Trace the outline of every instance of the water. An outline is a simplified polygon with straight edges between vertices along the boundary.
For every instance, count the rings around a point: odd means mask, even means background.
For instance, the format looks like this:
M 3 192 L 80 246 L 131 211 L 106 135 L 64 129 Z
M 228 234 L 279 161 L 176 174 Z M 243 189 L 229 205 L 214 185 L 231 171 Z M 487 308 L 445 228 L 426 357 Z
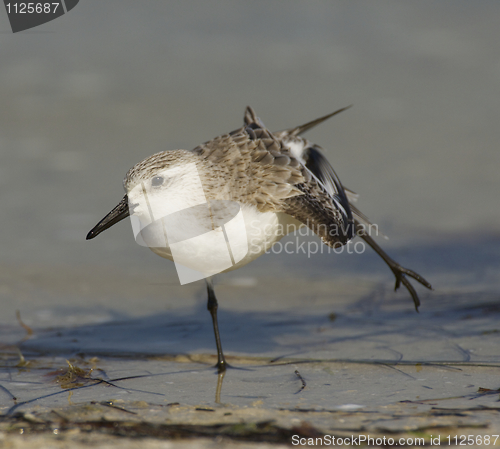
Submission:
M 406 291 L 393 294 L 391 274 L 374 254 L 270 254 L 236 272 L 221 276 L 217 288 L 223 346 L 235 366 L 250 366 L 252 371 L 229 371 L 224 381 L 219 402 L 242 410 L 258 400 L 261 416 L 281 408 L 302 406 L 333 411 L 353 403 L 378 413 L 405 400 L 465 397 L 453 405 L 464 408 L 478 387 L 497 389 L 500 237 L 498 123 L 499 105 L 498 2 L 381 2 L 362 5 L 322 2 L 177 2 L 147 5 L 124 1 L 82 2 L 66 16 L 29 32 L 11 35 L 5 14 L 0 14 L 0 102 L 0 181 L 2 196 L 0 271 L 1 342 L 6 345 L 0 384 L 23 402 L 48 392 L 64 392 L 20 406 L 16 410 L 68 405 L 67 392 L 42 373 L 64 368 L 69 357 L 84 365 L 94 356 L 109 378 L 155 374 L 126 382 L 125 390 L 111 390 L 102 385 L 74 391 L 71 401 L 81 404 L 119 397 L 152 405 L 179 402 L 183 407 L 214 406 L 217 377 L 209 367 L 215 350 L 202 282 L 180 287 L 173 265 L 136 244 L 126 220 L 89 243 L 84 236 L 124 195 L 120 183 L 128 168 L 151 153 L 166 149 L 189 148 L 241 125 L 244 108 L 249 103 L 269 127 L 276 130 L 302 123 L 352 103 L 354 107 L 307 135 L 324 147 L 343 183 L 361 195 L 358 205 L 391 239 L 379 241 L 395 259 L 425 276 L 435 287 L 434 293 L 418 289 L 423 304 L 417 315 Z M 16 346 L 40 369 L 19 370 Z M 35 334 L 21 344 L 26 331 L 17 323 L 16 310 Z M 15 404 L 6 391 L 0 398 L 3 413 Z M 305 377 L 308 388 L 296 395 L 300 385 L 295 368 Z M 416 374 L 422 363 L 427 388 Z M 286 360 L 291 365 L 269 365 L 270 360 Z M 471 402 L 485 404 L 493 397 L 485 396 Z M 379 361 L 404 372 L 380 367 Z

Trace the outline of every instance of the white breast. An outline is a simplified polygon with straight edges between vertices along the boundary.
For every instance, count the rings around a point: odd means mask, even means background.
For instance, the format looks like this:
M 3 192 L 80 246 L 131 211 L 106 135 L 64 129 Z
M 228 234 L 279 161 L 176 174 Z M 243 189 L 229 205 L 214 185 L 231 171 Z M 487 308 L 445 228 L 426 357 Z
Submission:
M 289 233 L 293 232 L 303 225 L 287 214 L 270 212 L 262 213 L 252 206 L 242 204 L 241 209 L 245 229 L 239 229 L 237 234 L 226 231 L 225 237 L 221 228 L 216 229 L 210 234 L 206 234 L 189 243 L 183 243 L 183 248 L 186 252 L 186 264 L 209 275 L 230 271 L 243 266 L 256 259 L 270 249 L 273 244 Z M 222 270 L 217 270 L 220 263 L 219 250 L 226 237 L 226 242 L 232 253 L 234 263 Z M 174 260 L 171 247 L 167 245 L 163 247 L 150 247 L 155 254 L 170 260 Z M 179 262 L 176 256 L 174 261 Z
M 255 207 L 243 205 L 242 207 L 246 228 L 248 247 L 247 255 L 238 263 L 234 266 L 226 271 L 230 271 L 238 268 L 256 259 L 268 251 L 276 242 L 280 240 L 286 235 L 299 229 L 304 225 L 287 214 L 270 212 L 262 213 L 258 211 Z

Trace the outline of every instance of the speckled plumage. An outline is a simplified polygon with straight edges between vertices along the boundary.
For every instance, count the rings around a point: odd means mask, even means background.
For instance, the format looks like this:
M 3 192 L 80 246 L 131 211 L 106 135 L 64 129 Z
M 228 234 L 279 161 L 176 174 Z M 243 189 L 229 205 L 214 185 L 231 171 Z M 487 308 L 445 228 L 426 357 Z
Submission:
M 155 154 L 140 162 L 130 169 L 123 183 L 127 191 L 139 182 L 153 177 L 167 166 L 196 162 L 207 199 L 226 199 L 253 206 L 260 212 L 284 213 L 303 223 L 320 236 L 324 243 L 333 246 L 345 244 L 354 236 L 354 227 L 349 204 L 342 186 L 339 181 L 333 192 L 329 192 L 327 187 L 317 178 L 300 158 L 293 155 L 289 143 L 302 145 L 305 155 L 313 147 L 317 152 L 319 148 L 299 136 L 295 128 L 289 132 L 271 133 L 256 115 L 252 108 L 248 107 L 245 112 L 244 126 L 234 131 L 217 137 L 202 144 L 190 151 L 182 150 L 167 151 Z
M 267 129 L 249 106 L 245 111 L 243 127 L 215 138 L 191 150 L 164 151 L 144 159 L 129 170 L 123 183 L 127 193 L 118 205 L 101 220 L 86 236 L 91 240 L 102 232 L 130 215 L 146 218 L 145 229 L 150 229 L 149 223 L 162 223 L 163 218 L 175 215 L 176 211 L 192 210 L 220 200 L 238 203 L 246 231 L 244 236 L 231 242 L 232 251 L 242 244 L 246 255 L 227 269 L 215 271 L 217 273 L 239 268 L 263 254 L 284 235 L 299 226 L 308 226 L 328 245 L 334 247 L 345 244 L 357 234 L 386 262 L 396 278 L 396 289 L 402 284 L 408 289 L 417 310 L 420 303 L 417 293 L 407 278 L 412 278 L 426 287 L 431 288 L 430 284 L 417 273 L 401 266 L 387 255 L 366 231 L 363 225 L 370 222 L 352 203 L 356 195 L 344 187 L 319 146 L 301 137 L 302 133 L 346 108 L 297 127 L 273 133 Z M 218 357 L 217 366 L 220 373 L 226 370 L 227 364 L 222 350 L 217 319 L 217 302 L 209 273 L 206 277 L 208 298 L 207 307 L 212 317 Z M 188 258 L 209 266 L 215 248 L 210 241 L 189 239 L 193 244 L 189 247 Z M 161 227 L 158 236 L 168 242 L 164 245 L 146 245 L 162 257 L 173 260 L 172 243 Z M 211 231 L 222 232 L 222 225 L 215 225 L 216 221 L 225 222 L 217 213 L 215 207 L 210 207 L 210 219 L 205 219 L 209 230 L 198 235 L 212 235 Z M 173 228 L 182 230 L 195 220 L 177 222 Z

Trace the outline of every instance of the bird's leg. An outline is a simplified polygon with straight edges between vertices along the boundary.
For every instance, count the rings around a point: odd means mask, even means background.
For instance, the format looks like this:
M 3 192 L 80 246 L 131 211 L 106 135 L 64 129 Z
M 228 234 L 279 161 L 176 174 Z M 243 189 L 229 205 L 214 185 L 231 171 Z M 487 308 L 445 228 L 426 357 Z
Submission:
M 403 267 L 387 255 L 377 243 L 368 234 L 363 226 L 356 220 L 355 221 L 357 235 L 361 237 L 384 261 L 389 267 L 396 278 L 395 289 L 396 291 L 402 283 L 407 288 L 414 302 L 417 311 L 420 304 L 418 296 L 414 288 L 406 277 L 407 276 L 411 277 L 424 286 L 429 289 L 432 289 L 432 285 L 419 274 L 409 269 Z
M 212 318 L 215 337 L 216 344 L 217 348 L 217 352 L 218 360 L 216 366 L 220 374 L 225 371 L 227 367 L 227 363 L 224 356 L 222 348 L 221 343 L 218 326 L 217 314 L 218 304 L 215 294 L 211 278 L 206 278 L 207 288 L 208 297 L 207 308 L 210 313 Z

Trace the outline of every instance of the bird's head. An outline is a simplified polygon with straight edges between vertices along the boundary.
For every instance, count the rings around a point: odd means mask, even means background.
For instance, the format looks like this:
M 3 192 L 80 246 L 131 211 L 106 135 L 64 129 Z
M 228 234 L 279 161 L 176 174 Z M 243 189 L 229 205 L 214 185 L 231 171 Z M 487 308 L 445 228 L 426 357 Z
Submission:
M 109 212 L 87 235 L 87 240 L 92 239 L 110 227 L 127 217 L 132 216 L 136 217 L 143 227 L 158 219 L 188 207 L 206 202 L 199 171 L 197 167 L 197 156 L 187 150 L 176 150 L 157 153 L 145 159 L 134 166 L 128 171 L 124 179 L 123 184 L 126 193 L 118 205 Z

